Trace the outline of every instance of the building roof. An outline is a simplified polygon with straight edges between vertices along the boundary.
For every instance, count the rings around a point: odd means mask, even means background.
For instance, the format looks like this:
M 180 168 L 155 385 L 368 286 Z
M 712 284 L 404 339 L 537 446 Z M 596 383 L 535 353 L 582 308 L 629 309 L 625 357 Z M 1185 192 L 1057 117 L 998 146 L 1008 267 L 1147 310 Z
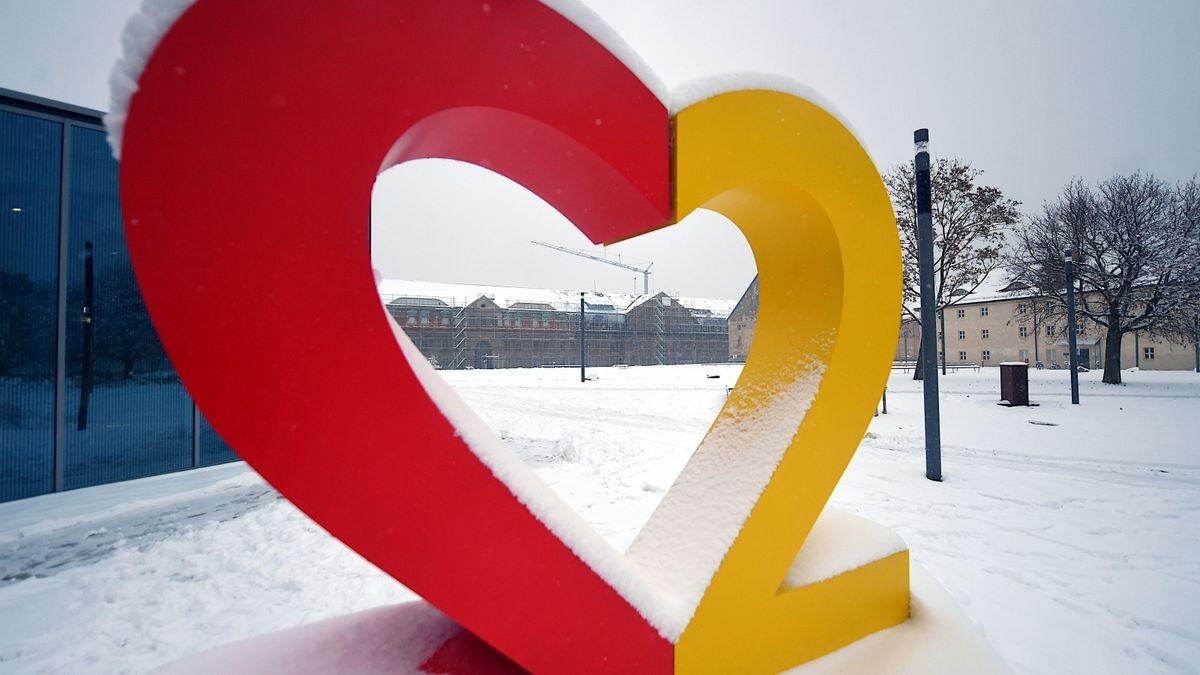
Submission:
M 20 108 L 68 118 L 97 125 L 102 125 L 105 112 L 54 100 L 0 87 L 0 104 L 9 105 Z
M 1002 269 L 997 269 L 987 276 L 973 292 L 967 293 L 961 289 L 953 294 L 959 297 L 951 306 L 956 307 L 975 304 L 1038 297 L 1042 295 L 1024 283 L 1014 278 L 1012 274 Z M 919 313 L 919 300 L 907 305 L 913 313 Z
M 533 302 L 516 302 L 508 307 L 508 309 L 523 310 L 549 311 L 553 311 L 555 308 L 549 304 Z
M 742 311 L 743 313 L 750 312 L 755 315 L 757 314 L 758 298 L 758 276 L 757 273 L 731 311 L 731 315 L 735 312 Z
M 997 269 L 987 276 L 974 292 L 970 293 L 955 304 L 969 304 L 1031 297 L 1035 297 L 1039 294 L 1025 283 L 1014 278 L 1012 274 L 1005 270 Z
M 436 298 L 407 296 L 399 296 L 387 301 L 389 305 L 400 306 L 431 307 L 441 308 L 450 306 L 444 300 Z

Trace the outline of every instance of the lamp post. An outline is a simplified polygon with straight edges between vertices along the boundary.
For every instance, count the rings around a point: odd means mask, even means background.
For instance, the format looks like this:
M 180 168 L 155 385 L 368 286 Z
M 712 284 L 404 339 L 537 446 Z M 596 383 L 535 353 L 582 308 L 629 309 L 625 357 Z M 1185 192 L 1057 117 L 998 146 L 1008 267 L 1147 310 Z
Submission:
M 1071 393 L 1071 402 L 1075 405 L 1079 405 L 1078 362 L 1075 307 L 1074 286 L 1074 269 L 1073 258 L 1074 252 L 1069 250 L 1064 253 L 1067 291 L 1067 311 L 1069 358 Z
M 941 481 L 940 411 L 938 394 L 936 301 L 934 294 L 932 213 L 930 162 L 928 147 L 929 136 L 928 129 L 919 129 L 914 132 L 915 156 L 914 160 L 917 206 L 918 256 L 919 260 L 922 369 L 923 369 L 924 425 L 926 445 L 926 478 L 935 481 Z

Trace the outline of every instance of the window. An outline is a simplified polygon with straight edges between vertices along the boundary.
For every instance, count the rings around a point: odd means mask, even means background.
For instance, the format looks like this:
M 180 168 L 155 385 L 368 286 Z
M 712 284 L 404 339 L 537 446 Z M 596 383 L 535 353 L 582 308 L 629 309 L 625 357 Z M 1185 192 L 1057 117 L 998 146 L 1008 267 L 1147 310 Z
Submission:
M 1046 335 L 1049 337 L 1054 337 L 1055 333 L 1055 329 L 1053 325 L 1048 325 L 1046 328 Z
M 1019 351 L 1019 359 L 1027 363 L 1029 359 L 1029 350 L 1024 349 Z
M 1045 311 L 1049 312 L 1052 308 L 1052 303 L 1048 300 L 1045 304 Z
M 0 110 L 0 229 L 3 243 L 0 247 L 0 276 L 3 286 L 0 314 L 0 361 L 4 376 L 0 381 L 0 502 L 53 491 L 54 430 L 53 426 L 56 390 L 56 349 L 57 312 L 53 299 L 60 271 L 58 265 L 59 209 L 63 124 Z M 9 379 L 12 355 L 21 379 Z M 83 325 L 74 314 L 68 314 L 68 325 Z M 70 414 L 69 433 L 74 433 L 76 419 Z M 83 249 L 81 240 L 71 251 L 78 256 Z M 82 290 L 81 282 L 72 288 Z
M 986 306 L 980 308 L 980 316 L 988 316 L 989 314 L 989 308 Z
M 981 338 L 987 340 L 985 339 L 989 339 L 989 329 L 982 329 L 981 332 Z
M 1023 338 L 1027 337 L 1028 333 L 1028 328 L 1024 326 L 1020 326 L 1022 327 L 1019 327 L 1019 337 Z
M 967 359 L 967 352 L 965 351 L 959 351 L 958 353 L 960 362 L 965 362 Z
M 981 353 L 982 360 L 985 361 L 989 361 L 990 359 L 990 351 L 988 350 L 983 350 Z
M 1148 360 L 1153 360 L 1155 357 L 1155 347 L 1145 347 L 1143 350 L 1143 359 Z
M 958 331 L 958 339 L 960 340 L 964 340 L 966 335 L 966 334 L 965 330 L 962 330 Z
M 1018 304 L 1017 309 L 1019 314 L 1025 314 L 1027 310 L 1027 305 L 1023 303 L 1019 303 L 1021 304 Z
M 964 318 L 965 316 L 965 309 L 960 308 L 956 310 L 956 314 L 957 318 Z
M 1077 323 L 1076 330 L 1076 335 L 1081 335 L 1083 332 L 1083 326 L 1078 324 Z

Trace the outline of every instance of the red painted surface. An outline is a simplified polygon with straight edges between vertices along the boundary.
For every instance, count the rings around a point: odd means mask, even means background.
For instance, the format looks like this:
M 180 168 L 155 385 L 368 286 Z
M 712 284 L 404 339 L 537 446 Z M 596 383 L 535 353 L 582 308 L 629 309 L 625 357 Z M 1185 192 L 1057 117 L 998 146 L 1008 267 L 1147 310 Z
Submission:
M 392 161 L 440 155 L 479 163 L 517 179 L 562 211 L 594 239 L 620 239 L 664 225 L 669 211 L 668 116 L 661 103 L 605 49 L 563 18 L 534 0 L 456 1 L 338 0 L 240 2 L 200 0 L 174 26 L 150 59 L 132 103 L 123 147 L 122 198 L 130 247 L 148 307 L 169 354 L 190 390 L 223 437 L 279 490 L 325 528 L 516 662 L 533 672 L 670 672 L 673 649 L 636 611 L 530 514 L 470 451 L 427 396 L 398 348 L 372 282 L 368 241 L 370 196 L 375 174 Z
M 421 670 L 432 675 L 518 675 L 527 671 L 514 664 L 471 633 L 463 632 L 450 638 L 429 658 L 421 666 Z

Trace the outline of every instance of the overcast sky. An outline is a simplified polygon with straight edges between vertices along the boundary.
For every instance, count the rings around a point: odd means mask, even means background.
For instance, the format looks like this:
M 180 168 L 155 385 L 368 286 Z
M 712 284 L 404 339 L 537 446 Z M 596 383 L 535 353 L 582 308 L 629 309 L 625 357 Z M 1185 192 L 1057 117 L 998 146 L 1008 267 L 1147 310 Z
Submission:
M 798 0 L 587 0 L 670 85 L 707 75 L 744 71 L 783 74 L 815 88 L 848 119 L 881 170 L 912 157 L 911 130 L 929 126 L 934 154 L 961 156 L 986 172 L 984 178 L 1034 211 L 1075 175 L 1093 182 L 1120 172 L 1149 171 L 1174 182 L 1200 172 L 1200 7 L 1198 0 L 961 2 L 952 0 L 803 2 Z M 552 209 L 507 180 L 470 166 L 429 161 L 395 168 L 377 183 L 374 205 L 375 263 L 388 278 L 627 291 L 639 288 L 641 275 L 530 245 L 531 238 L 584 249 L 589 243 Z M 120 29 L 141 0 L 0 0 L 0 86 L 103 110 L 108 108 L 107 75 L 119 54 Z M 652 288 L 685 295 L 737 298 L 754 273 L 753 259 L 743 239 L 728 222 L 712 214 L 697 214 L 680 225 L 597 253 L 637 264 L 653 262 Z

